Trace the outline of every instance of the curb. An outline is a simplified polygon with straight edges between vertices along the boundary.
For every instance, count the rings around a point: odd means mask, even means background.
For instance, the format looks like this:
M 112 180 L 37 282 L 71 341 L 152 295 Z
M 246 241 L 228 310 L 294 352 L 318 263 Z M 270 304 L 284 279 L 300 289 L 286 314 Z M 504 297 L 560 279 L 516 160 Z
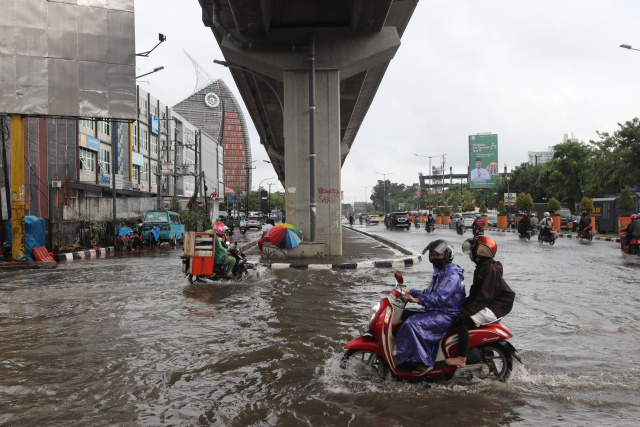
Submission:
M 254 266 L 259 265 L 272 269 L 284 269 L 289 268 L 315 270 L 343 270 L 373 268 L 400 268 L 414 265 L 419 263 L 422 259 L 422 254 L 382 238 L 357 229 L 350 229 L 367 236 L 397 250 L 409 256 L 401 258 L 393 259 L 370 260 L 358 262 L 350 262 L 339 264 L 319 264 L 289 263 L 266 263 L 260 262 L 249 264 Z
M 619 243 L 621 238 L 617 237 L 601 237 L 597 236 L 592 239 L 595 240 L 602 241 Z M 557 233 L 557 237 L 578 240 L 577 234 Z M 513 229 L 502 229 L 492 228 L 488 230 L 499 232 L 517 233 L 517 230 Z
M 102 257 L 115 254 L 115 247 L 111 247 L 101 248 L 85 250 L 71 253 L 64 253 L 54 254 L 54 258 L 57 262 L 78 260 L 95 258 Z

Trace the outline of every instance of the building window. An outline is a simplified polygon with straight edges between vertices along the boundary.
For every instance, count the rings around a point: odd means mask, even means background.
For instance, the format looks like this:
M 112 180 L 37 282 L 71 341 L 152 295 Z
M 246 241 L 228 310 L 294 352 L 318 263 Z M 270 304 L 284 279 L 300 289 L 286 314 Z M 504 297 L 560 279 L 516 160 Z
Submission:
M 80 169 L 90 171 L 95 171 L 95 152 L 91 150 L 88 150 L 82 147 L 79 147 L 80 159 Z
M 140 181 L 140 166 L 138 165 L 133 165 L 133 182 L 135 183 L 139 183 Z
M 152 164 L 151 167 L 150 184 L 152 185 L 156 185 L 157 183 L 157 164 Z
M 192 130 L 186 129 L 185 128 L 184 139 L 184 144 L 189 145 L 191 146 L 195 144 L 195 134 Z
M 140 132 L 140 149 L 148 151 L 149 147 L 148 130 L 141 127 Z
M 153 134 L 151 134 L 150 137 L 150 142 L 151 154 L 157 155 L 158 153 L 158 144 L 157 135 Z
M 146 161 L 143 166 L 142 176 L 141 181 L 145 182 L 149 182 L 149 165 Z
M 100 120 L 101 121 L 97 121 L 97 124 L 98 132 L 108 136 L 110 135 L 110 124 L 109 122 Z
M 167 126 L 166 116 L 166 112 L 165 111 L 161 111 L 160 113 L 159 128 L 159 132 L 166 132 Z
M 147 117 L 148 109 L 148 103 L 147 99 L 143 97 L 139 97 L 139 106 L 140 110 L 139 111 L 139 115 L 145 118 Z
M 132 148 L 133 146 L 134 150 L 139 151 L 138 141 L 137 134 L 137 125 L 135 124 L 133 124 L 132 129 Z
M 84 127 L 89 129 L 94 130 L 94 121 L 92 120 L 87 120 L 83 119 L 79 121 L 80 126 L 84 126 Z
M 99 164 L 101 171 L 101 173 L 105 175 L 109 175 L 111 174 L 111 170 L 110 151 L 105 150 L 101 150 L 99 154 Z
M 150 106 L 149 110 L 150 114 L 155 116 L 158 117 L 158 109 L 157 105 L 152 103 Z

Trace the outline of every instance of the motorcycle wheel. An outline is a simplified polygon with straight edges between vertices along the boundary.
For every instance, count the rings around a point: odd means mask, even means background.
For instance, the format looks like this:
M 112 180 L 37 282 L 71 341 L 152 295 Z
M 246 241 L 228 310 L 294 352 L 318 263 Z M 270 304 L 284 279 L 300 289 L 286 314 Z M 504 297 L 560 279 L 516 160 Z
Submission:
M 381 356 L 371 351 L 361 350 L 346 350 L 341 360 L 340 365 L 341 369 L 349 370 L 363 377 L 370 377 L 380 379 L 384 379 L 387 373 L 387 369 Z
M 509 378 L 512 371 L 513 363 L 513 358 L 510 350 L 499 344 L 487 344 L 481 348 L 482 352 L 482 362 L 486 364 L 489 368 L 489 376 L 486 378 L 497 381 L 504 382 Z
M 538 239 L 539 243 L 543 244 L 541 243 L 543 243 L 543 238 L 541 234 L 538 234 Z
M 549 242 L 551 244 L 549 245 L 554 245 L 556 238 L 557 237 L 552 237 Z
M 592 241 L 593 236 L 591 235 L 593 234 L 589 233 L 587 235 L 587 239 L 590 241 Z

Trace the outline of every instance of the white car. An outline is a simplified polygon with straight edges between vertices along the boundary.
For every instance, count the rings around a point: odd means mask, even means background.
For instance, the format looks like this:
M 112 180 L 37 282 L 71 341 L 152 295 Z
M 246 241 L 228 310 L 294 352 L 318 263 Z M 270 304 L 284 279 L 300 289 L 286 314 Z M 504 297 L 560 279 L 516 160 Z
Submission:
M 377 215 L 368 215 L 366 218 L 366 223 L 370 225 L 374 225 L 379 224 L 379 216 Z
M 250 216 L 247 218 L 246 225 L 247 229 L 254 228 L 258 229 L 259 231 L 262 227 L 262 224 L 260 218 L 256 216 Z

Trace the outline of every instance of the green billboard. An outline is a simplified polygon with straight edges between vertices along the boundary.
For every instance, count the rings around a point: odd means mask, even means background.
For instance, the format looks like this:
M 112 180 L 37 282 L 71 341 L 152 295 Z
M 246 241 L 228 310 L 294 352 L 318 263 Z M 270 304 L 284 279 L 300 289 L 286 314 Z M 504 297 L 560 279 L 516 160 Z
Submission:
M 481 188 L 493 188 L 497 187 L 497 180 L 499 175 L 498 152 L 498 140 L 496 134 L 478 134 L 469 136 L 469 178 L 470 188 L 474 189 Z

